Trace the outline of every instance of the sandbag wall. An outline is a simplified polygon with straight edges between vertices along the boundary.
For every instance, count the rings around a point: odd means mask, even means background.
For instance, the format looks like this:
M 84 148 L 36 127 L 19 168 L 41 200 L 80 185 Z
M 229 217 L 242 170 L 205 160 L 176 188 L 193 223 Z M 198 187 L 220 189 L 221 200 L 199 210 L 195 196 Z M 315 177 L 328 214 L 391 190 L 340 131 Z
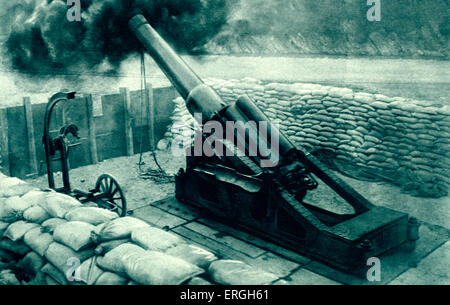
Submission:
M 413 195 L 428 197 L 439 197 L 446 196 L 450 180 L 450 105 L 442 106 L 427 102 L 396 97 L 392 98 L 383 95 L 355 92 L 351 89 L 299 83 L 292 84 L 274 83 L 265 84 L 259 81 L 249 78 L 241 80 L 227 80 L 209 79 L 205 82 L 214 88 L 228 102 L 233 102 L 241 95 L 249 95 L 269 118 L 280 124 L 280 129 L 284 131 L 293 142 L 310 150 L 326 149 L 334 154 L 334 158 L 342 164 L 349 165 L 349 172 L 358 178 L 357 172 L 363 172 L 361 176 L 394 183 Z M 161 149 L 169 147 L 175 137 L 184 136 L 190 137 L 189 128 L 182 129 L 178 123 L 171 126 L 159 146 Z M 187 111 L 183 99 L 174 100 L 176 106 L 172 118 L 173 122 L 186 121 L 192 128 L 194 120 Z
M 152 226 L 141 220 L 131 217 L 118 217 L 116 213 L 88 204 L 83 205 L 72 197 L 51 191 L 38 189 L 16 178 L 10 178 L 0 174 L 0 284 L 51 285 L 91 284 L 100 285 L 123 285 L 127 284 L 170 285 L 183 284 L 196 285 L 219 284 L 263 284 L 282 283 L 277 276 L 250 266 L 240 261 L 221 259 L 209 251 L 190 244 L 179 236 Z

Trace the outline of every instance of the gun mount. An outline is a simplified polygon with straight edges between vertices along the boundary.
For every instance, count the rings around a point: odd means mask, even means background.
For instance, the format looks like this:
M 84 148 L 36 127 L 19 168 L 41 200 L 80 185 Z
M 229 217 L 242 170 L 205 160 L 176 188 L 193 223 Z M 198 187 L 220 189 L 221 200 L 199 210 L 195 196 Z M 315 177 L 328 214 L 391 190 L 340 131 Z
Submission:
M 295 145 L 277 129 L 248 96 L 242 96 L 234 103 L 226 104 L 218 94 L 204 83 L 160 36 L 141 14 L 130 19 L 129 26 L 186 102 L 187 107 L 192 115 L 201 113 L 200 125 L 212 121 L 219 122 L 226 130 L 228 122 L 235 122 L 232 141 L 211 138 L 211 132 L 203 131 L 203 137 L 214 152 L 213 156 L 187 156 L 187 166 L 185 170 L 181 169 L 176 178 L 176 195 L 178 200 L 207 211 L 230 224 L 343 270 L 361 275 L 368 258 L 379 255 L 406 242 L 413 243 L 416 238 L 412 237 L 407 214 L 374 205 L 339 178 L 307 151 Z M 319 181 L 327 185 L 355 209 L 353 214 L 337 214 L 308 203 L 304 200 L 306 193 L 317 188 Z M 219 153 L 217 143 L 223 144 L 229 150 L 242 152 L 238 154 Z M 266 123 L 266 130 L 259 129 L 248 122 Z M 268 159 L 272 162 L 269 166 L 262 166 Z M 263 148 L 255 153 L 255 147 Z

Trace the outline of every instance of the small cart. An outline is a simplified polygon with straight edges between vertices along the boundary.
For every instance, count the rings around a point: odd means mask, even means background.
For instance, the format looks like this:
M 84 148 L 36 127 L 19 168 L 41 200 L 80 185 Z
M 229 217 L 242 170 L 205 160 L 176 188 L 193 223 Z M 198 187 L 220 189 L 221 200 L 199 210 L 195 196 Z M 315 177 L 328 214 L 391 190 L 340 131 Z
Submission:
M 56 105 L 60 102 L 74 100 L 75 98 L 75 92 L 65 93 L 61 92 L 54 95 L 50 98 L 46 108 L 45 116 L 43 141 L 45 149 L 48 183 L 50 188 L 58 192 L 66 194 L 71 196 L 83 203 L 90 202 L 94 202 L 100 207 L 116 212 L 121 217 L 126 216 L 127 212 L 127 205 L 125 196 L 123 191 L 116 179 L 112 176 L 108 174 L 104 174 L 98 177 L 94 189 L 85 192 L 78 190 L 72 190 L 70 183 L 70 178 L 69 173 L 70 169 L 68 157 L 70 148 L 82 144 L 69 141 L 69 137 L 76 140 L 79 139 L 77 126 L 73 124 L 66 125 L 61 128 L 58 137 L 52 138 L 50 134 L 50 123 L 52 113 Z M 62 174 L 63 188 L 56 188 L 55 184 L 53 164 L 56 161 L 60 161 Z

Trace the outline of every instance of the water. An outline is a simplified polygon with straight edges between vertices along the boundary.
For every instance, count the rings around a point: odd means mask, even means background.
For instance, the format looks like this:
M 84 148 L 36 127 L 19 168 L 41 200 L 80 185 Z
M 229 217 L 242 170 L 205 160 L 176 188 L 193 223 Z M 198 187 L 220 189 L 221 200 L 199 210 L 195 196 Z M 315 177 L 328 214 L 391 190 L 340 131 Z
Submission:
M 427 59 L 356 58 L 316 56 L 280 57 L 227 56 L 209 55 L 205 56 L 182 56 L 185 60 L 201 78 L 241 79 L 247 77 L 268 81 L 317 83 L 342 87 L 349 87 L 356 90 L 384 94 L 388 96 L 398 96 L 431 101 L 443 104 L 450 104 L 450 61 Z M 75 71 L 70 75 L 58 75 L 41 78 L 37 77 L 34 81 L 29 81 L 22 75 L 10 72 L 6 67 L 0 67 L 0 105 L 20 103 L 23 95 L 33 95 L 38 93 L 45 95 L 49 95 L 64 88 L 77 91 L 88 92 L 96 94 L 117 93 L 120 87 L 127 87 L 133 90 L 140 89 L 140 67 L 139 58 L 131 57 L 122 64 L 121 71 L 116 75 L 107 75 L 94 70 L 86 71 Z M 171 84 L 151 59 L 147 56 L 147 80 L 155 87 L 167 86 Z

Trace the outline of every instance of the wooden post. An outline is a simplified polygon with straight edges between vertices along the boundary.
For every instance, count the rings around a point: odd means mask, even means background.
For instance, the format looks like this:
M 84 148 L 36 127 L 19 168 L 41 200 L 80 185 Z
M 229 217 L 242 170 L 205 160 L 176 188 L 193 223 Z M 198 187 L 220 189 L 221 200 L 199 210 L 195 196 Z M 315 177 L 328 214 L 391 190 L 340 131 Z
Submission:
M 25 112 L 25 116 L 27 132 L 29 159 L 30 175 L 38 175 L 38 163 L 37 159 L 35 142 L 34 133 L 34 129 L 32 111 L 32 107 L 30 97 L 23 97 L 23 103 Z
M 123 102 L 124 116 L 124 125 L 126 145 L 126 152 L 127 156 L 131 156 L 134 155 L 133 134 L 132 127 L 131 104 L 130 92 L 128 88 L 120 88 L 120 93 L 122 97 Z
M 86 98 L 87 118 L 88 136 L 90 151 L 91 163 L 93 164 L 97 164 L 98 162 L 97 146 L 96 139 L 96 131 L 94 118 L 93 107 L 93 101 L 92 96 L 93 95 L 89 94 L 84 98 Z
M 146 92 L 145 97 L 146 95 L 147 109 L 147 114 L 148 128 L 150 151 L 154 151 L 156 149 L 155 138 L 155 115 L 154 100 L 153 89 L 151 84 L 147 82 L 146 88 Z
M 10 167 L 9 152 L 8 131 L 7 108 L 0 108 L 0 163 L 1 171 L 5 174 L 9 176 L 11 175 Z

